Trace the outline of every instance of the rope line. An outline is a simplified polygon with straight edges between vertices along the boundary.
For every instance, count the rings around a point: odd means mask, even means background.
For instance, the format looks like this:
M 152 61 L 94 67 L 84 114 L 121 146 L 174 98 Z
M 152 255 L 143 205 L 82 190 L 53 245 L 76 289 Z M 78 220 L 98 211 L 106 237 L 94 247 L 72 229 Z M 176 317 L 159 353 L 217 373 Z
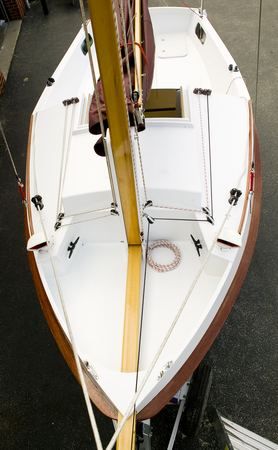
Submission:
M 210 183 L 210 187 L 211 207 L 211 215 L 213 219 L 213 192 L 212 185 L 213 187 L 212 178 L 212 164 L 211 145 L 211 136 L 210 117 L 209 98 L 209 96 L 207 96 L 207 115 L 208 135 L 208 140 L 209 146 L 208 144 L 209 150 L 209 165 Z
M 66 104 L 65 109 L 64 127 L 63 134 L 62 149 L 61 164 L 59 181 L 59 185 L 57 203 L 57 207 L 56 216 L 57 218 L 60 210 L 60 202 L 62 186 L 62 170 L 64 163 L 64 156 L 65 152 L 66 140 L 67 131 L 68 121 L 67 119 L 68 115 L 69 105 L 67 105 Z
M 204 133 L 203 120 L 201 104 L 201 95 L 197 95 L 198 99 L 199 114 L 201 133 L 201 144 L 202 150 L 203 168 L 204 174 L 205 190 L 206 202 L 208 209 L 209 207 L 209 201 L 208 190 L 207 171 L 206 164 L 205 145 Z
M 71 325 L 63 295 L 62 291 L 57 274 L 51 248 L 50 241 L 48 238 L 43 218 L 43 210 L 38 210 L 40 223 L 42 228 L 48 251 L 51 265 L 53 272 L 55 282 L 58 291 L 58 295 L 62 308 L 71 343 L 74 357 L 79 378 L 85 402 L 93 433 L 97 448 L 97 450 L 103 450 L 103 449 L 91 402 L 89 397 L 88 390 L 78 354 L 77 347 Z M 34 134 L 33 136 L 33 157 L 34 179 L 34 184 L 35 192 L 38 192 L 38 188 L 36 166 L 36 156 Z M 34 130 L 37 117 L 37 113 L 34 118 Z
M 158 360 L 170 337 L 174 329 L 176 324 L 180 317 L 206 265 L 217 242 L 218 237 L 221 233 L 223 229 L 233 207 L 233 205 L 230 205 L 227 212 L 224 217 L 218 233 L 215 237 L 206 256 L 205 257 L 201 266 L 186 295 L 178 310 L 176 315 L 162 341 L 160 346 L 151 363 L 146 371 L 144 376 L 122 419 L 118 426 L 107 447 L 106 446 L 106 450 L 111 450 L 115 444 L 118 436 L 127 420 L 130 416 L 138 398 L 141 393 L 153 370 Z M 240 177 L 238 181 L 237 186 L 239 186 L 244 175 L 246 171 L 244 170 Z
M 100 105 L 99 93 L 98 93 L 96 76 L 95 71 L 90 42 L 85 11 L 84 4 L 84 0 L 79 0 L 80 9 L 83 27 L 85 35 L 86 43 L 88 54 L 90 67 L 93 83 L 99 120 L 101 132 L 104 148 L 110 184 L 112 196 L 114 204 L 117 204 L 115 189 L 113 178 L 112 171 L 107 144 L 104 125 Z

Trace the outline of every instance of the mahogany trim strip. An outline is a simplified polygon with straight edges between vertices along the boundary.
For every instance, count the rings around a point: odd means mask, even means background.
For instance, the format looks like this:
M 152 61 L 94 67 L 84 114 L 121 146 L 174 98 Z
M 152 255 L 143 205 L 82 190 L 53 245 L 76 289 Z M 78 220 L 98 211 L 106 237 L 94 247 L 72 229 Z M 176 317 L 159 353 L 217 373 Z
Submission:
M 30 188 L 30 171 L 31 149 L 32 134 L 33 128 L 33 114 L 32 114 L 30 119 L 28 137 L 27 151 L 26 162 L 25 188 L 27 206 L 26 204 L 26 220 L 28 225 L 28 229 L 30 236 L 34 234 L 34 230 L 33 226 L 31 209 Z
M 248 164 L 248 171 L 247 175 L 246 186 L 244 202 L 243 208 L 239 225 L 238 232 L 240 234 L 242 233 L 243 227 L 245 220 L 247 210 L 248 202 L 250 191 L 250 178 L 249 178 L 251 171 L 252 167 L 253 151 L 254 131 L 253 120 L 253 116 L 252 103 L 250 99 L 248 103 L 249 111 L 249 143 Z

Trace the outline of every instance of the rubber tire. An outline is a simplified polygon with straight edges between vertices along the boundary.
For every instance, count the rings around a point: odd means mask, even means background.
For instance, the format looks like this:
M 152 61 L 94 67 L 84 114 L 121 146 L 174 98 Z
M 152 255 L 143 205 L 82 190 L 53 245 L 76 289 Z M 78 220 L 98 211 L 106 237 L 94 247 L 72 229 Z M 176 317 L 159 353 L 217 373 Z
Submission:
M 199 431 L 203 420 L 209 396 L 212 380 L 212 369 L 210 365 L 202 363 L 198 367 L 193 374 L 187 395 L 185 407 L 181 420 L 180 431 L 188 437 L 195 437 Z

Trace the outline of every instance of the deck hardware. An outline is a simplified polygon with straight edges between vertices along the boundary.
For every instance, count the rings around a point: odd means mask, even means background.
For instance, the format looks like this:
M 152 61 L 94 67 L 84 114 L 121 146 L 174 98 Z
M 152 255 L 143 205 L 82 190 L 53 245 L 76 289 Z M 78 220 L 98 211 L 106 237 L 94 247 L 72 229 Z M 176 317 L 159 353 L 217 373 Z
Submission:
M 236 206 L 240 197 L 242 194 L 242 192 L 236 188 L 234 188 L 230 190 L 230 196 L 229 200 L 228 200 L 231 205 Z
M 46 85 L 50 87 L 51 86 L 54 84 L 55 80 L 54 78 L 50 77 L 47 79 Z
M 145 128 L 145 117 L 143 111 L 138 102 L 139 102 L 140 96 L 138 91 L 133 91 L 131 97 L 133 103 L 134 109 L 134 118 L 136 122 L 138 132 L 143 131 Z
M 32 203 L 35 205 L 35 206 L 37 210 L 42 210 L 44 206 L 42 201 L 42 197 L 39 195 L 37 195 L 31 198 Z
M 68 106 L 72 104 L 75 104 L 79 102 L 79 98 L 77 97 L 72 97 L 71 99 L 67 99 L 63 100 L 63 104 L 64 106 Z
M 68 258 L 69 256 L 69 260 L 70 259 L 75 248 L 80 238 L 81 237 L 77 237 L 77 239 L 73 242 L 71 241 L 67 249 L 67 250 L 69 253 Z
M 119 213 L 116 208 L 112 208 L 110 211 L 110 214 L 115 216 L 119 216 Z
M 153 224 L 155 221 L 155 219 L 147 214 L 145 212 L 143 215 L 147 220 L 149 223 L 149 224 Z
M 136 121 L 137 127 L 138 132 L 144 131 L 145 129 L 145 117 L 142 108 L 138 107 L 135 107 L 134 110 L 134 116 Z
M 211 89 L 195 88 L 193 91 L 193 93 L 199 95 L 203 95 L 207 96 L 211 95 L 212 91 Z
M 145 208 L 153 206 L 153 204 L 152 200 L 149 200 L 145 203 L 144 208 Z
M 57 220 L 54 226 L 55 231 L 56 231 L 60 228 L 62 223 L 62 219 L 64 218 L 65 214 L 63 213 L 59 213 L 57 217 Z
M 57 221 L 54 226 L 54 230 L 57 231 L 61 226 L 61 221 Z
M 231 63 L 228 67 L 228 70 L 232 72 L 238 72 L 239 70 L 238 66 L 236 64 L 235 66 L 232 64 Z
M 213 225 L 214 225 L 214 219 L 210 212 L 210 211 L 208 207 L 204 207 L 203 206 L 202 211 L 205 213 L 207 221 Z
M 197 238 L 197 240 L 192 236 L 194 235 L 190 234 L 191 237 L 195 246 L 197 252 L 199 257 L 200 257 L 200 250 L 203 248 L 201 243 L 199 238 L 198 240 Z
M 86 360 L 85 362 L 84 360 L 84 363 L 86 367 L 89 372 L 93 377 L 96 380 L 98 380 L 99 377 L 96 371 L 92 365 Z
M 200 23 L 197 23 L 195 30 L 195 33 L 197 37 L 203 45 L 204 45 L 206 38 L 206 34 Z
M 86 55 L 88 52 L 88 50 L 86 38 L 85 37 L 81 45 L 81 50 L 84 55 Z M 91 35 L 88 32 L 88 36 L 89 46 L 91 47 L 93 43 L 93 39 Z
M 137 91 L 133 91 L 132 94 L 132 100 L 136 105 L 139 99 L 139 92 Z

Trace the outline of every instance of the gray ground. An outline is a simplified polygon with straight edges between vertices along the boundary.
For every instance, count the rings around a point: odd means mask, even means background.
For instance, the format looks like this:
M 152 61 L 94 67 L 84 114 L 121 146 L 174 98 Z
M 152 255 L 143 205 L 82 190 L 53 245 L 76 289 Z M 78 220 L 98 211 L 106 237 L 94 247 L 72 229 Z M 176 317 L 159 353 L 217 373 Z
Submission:
M 0 256 L 1 277 L 0 300 L 0 449 L 94 449 L 93 442 L 81 392 L 58 351 L 40 310 L 27 264 L 23 233 L 23 213 L 11 170 L 1 146 L 0 159 L 0 203 L 1 207 L 0 224 L 1 235 Z M 265 0 L 262 5 L 261 58 L 258 89 L 257 124 L 260 134 L 264 179 L 263 209 L 259 236 L 255 253 L 248 275 L 237 302 L 224 328 L 207 356 L 214 369 L 214 377 L 210 400 L 226 417 L 278 443 L 278 407 L 277 403 L 278 337 L 277 324 L 278 270 L 277 237 L 278 172 L 277 145 L 278 122 L 277 105 L 278 71 L 278 35 L 277 31 L 278 9 L 276 0 Z M 39 2 L 33 2 L 31 11 L 26 14 L 12 64 L 5 93 L 0 99 L 0 118 L 4 127 L 20 173 L 24 176 L 29 117 L 47 79 L 53 72 L 80 26 L 79 10 L 72 6 L 70 0 L 48 0 L 50 15 L 44 18 Z M 259 0 L 207 0 L 205 3 L 210 19 L 236 60 L 245 77 L 253 99 L 255 100 L 257 43 Z M 206 421 L 199 439 L 190 442 L 179 437 L 175 449 L 218 449 L 213 432 Z M 153 450 L 164 449 L 170 426 L 169 412 L 165 411 L 153 420 L 154 428 Z M 112 428 L 110 422 L 98 413 L 98 421 L 104 441 L 109 439 Z M 152 0 L 150 5 L 167 4 Z M 169 5 L 183 3 L 168 1 Z

